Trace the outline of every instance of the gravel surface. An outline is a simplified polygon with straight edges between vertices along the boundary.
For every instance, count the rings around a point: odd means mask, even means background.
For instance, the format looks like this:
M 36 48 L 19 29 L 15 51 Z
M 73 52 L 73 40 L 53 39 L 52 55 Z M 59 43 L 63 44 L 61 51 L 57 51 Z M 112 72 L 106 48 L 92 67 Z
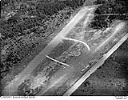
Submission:
M 97 95 L 103 95 L 101 96 L 108 95 L 128 95 L 128 39 L 109 57 L 101 67 L 86 80 L 72 95 L 75 96 L 80 96 Z

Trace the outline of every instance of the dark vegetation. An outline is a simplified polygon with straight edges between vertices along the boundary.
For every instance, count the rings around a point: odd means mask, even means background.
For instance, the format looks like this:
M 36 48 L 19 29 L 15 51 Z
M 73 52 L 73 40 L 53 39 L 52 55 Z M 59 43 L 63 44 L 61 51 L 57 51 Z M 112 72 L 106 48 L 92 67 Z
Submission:
M 47 37 L 51 34 L 57 29 L 64 23 L 66 19 L 68 19 L 74 10 L 80 6 L 82 6 L 85 0 L 64 0 L 66 1 L 60 0 L 61 1 L 57 0 L 2 0 L 1 3 L 1 16 L 0 23 L 1 43 L 1 65 L 0 70 L 3 78 L 5 76 L 12 67 L 18 63 L 19 63 L 29 54 L 32 49 L 37 47 L 39 43 L 39 41 L 37 40 L 43 39 Z
M 1 3 L 1 16 L 0 23 L 1 43 L 1 65 L 0 69 L 2 73 L 2 77 L 6 75 L 6 74 L 15 64 L 19 63 L 35 48 L 40 44 L 39 40 L 41 39 L 41 40 L 47 37 L 51 34 L 62 25 L 65 21 L 65 20 L 69 18 L 73 11 L 83 5 L 86 0 L 2 0 Z M 94 21 L 90 24 L 90 26 L 97 29 L 98 28 L 107 27 L 108 24 L 114 19 L 119 19 L 128 20 L 128 15 L 120 15 L 121 14 L 127 13 L 128 9 L 127 4 L 128 3 L 124 2 L 128 0 L 112 0 L 107 1 L 105 0 L 96 0 L 98 1 L 94 3 L 97 4 L 103 4 L 103 6 L 101 6 L 96 10 L 95 15 Z M 114 13 L 119 15 L 111 15 L 109 17 L 108 15 L 104 15 L 102 14 L 107 14 L 109 13 Z
M 107 27 L 111 24 L 113 20 L 127 20 L 128 22 L 128 5 L 127 7 L 128 1 L 126 0 L 98 0 L 94 3 L 97 4 L 102 4 L 102 5 L 98 7 L 98 8 L 95 12 L 95 16 L 94 20 L 91 24 L 90 26 L 96 29 L 106 28 Z
M 104 64 L 87 79 L 72 95 L 75 96 L 113 96 L 124 96 L 128 95 L 128 57 L 128 38 L 110 57 L 106 60 Z M 95 17 L 93 21 L 90 25 L 92 28 L 99 29 L 105 28 L 114 20 L 123 20 L 128 22 L 128 5 L 127 7 L 128 1 L 126 0 L 98 0 L 94 3 L 97 4 L 104 4 L 98 8 L 95 13 Z M 123 83 L 123 81 L 120 82 L 118 80 L 114 81 L 116 78 L 123 79 L 127 80 L 126 81 L 125 86 L 121 85 L 121 82 Z M 114 84 L 118 84 L 119 83 L 116 88 L 115 89 Z M 99 83 L 99 87 L 98 85 L 97 83 Z M 101 83 L 104 82 L 106 83 Z M 108 15 L 109 14 L 111 15 Z
M 0 69 L 2 77 L 2 78 L 11 70 L 13 66 L 20 62 L 29 54 L 32 49 L 37 47 L 39 43 L 38 39 L 42 39 L 45 38 L 51 34 L 57 29 L 64 23 L 66 19 L 68 19 L 74 10 L 83 5 L 83 3 L 87 0 L 2 0 L 1 3 L 1 14 L 0 25 L 1 45 L 1 58 Z M 91 27 L 96 28 L 100 28 L 107 27 L 107 26 L 113 19 L 128 20 L 128 11 L 127 0 L 96 0 L 98 1 L 94 3 L 97 4 L 104 4 L 98 8 L 95 13 L 95 17 L 93 22 L 91 23 Z M 109 13 L 114 15 L 104 15 L 102 14 L 107 14 Z M 126 13 L 126 15 L 120 15 L 123 14 Z M 88 83 L 84 85 L 89 85 L 89 83 Z
M 128 94 L 128 62 L 128 38 L 111 56 L 107 59 L 103 65 L 99 68 L 84 82 L 82 84 L 72 95 L 75 96 L 127 96 Z M 123 79 L 125 80 L 127 81 L 123 81 Z M 117 81 L 114 81 L 115 80 Z M 100 84 L 97 84 L 98 83 Z M 123 85 L 124 84 L 126 85 Z

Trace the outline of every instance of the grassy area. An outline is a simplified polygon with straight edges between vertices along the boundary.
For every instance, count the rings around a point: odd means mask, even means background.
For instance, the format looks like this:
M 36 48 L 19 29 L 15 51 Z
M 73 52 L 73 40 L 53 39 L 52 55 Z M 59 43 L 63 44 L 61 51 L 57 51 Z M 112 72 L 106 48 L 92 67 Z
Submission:
M 79 2 L 75 0 L 73 1 L 69 0 L 65 1 L 53 0 L 48 1 L 42 0 L 17 0 L 19 1 L 11 0 L 3 0 L 2 3 L 2 17 L 0 21 L 0 25 L 1 25 L 0 29 L 1 35 L 1 67 L 2 77 L 4 77 L 12 68 L 23 61 L 24 61 L 24 59 L 28 57 L 29 60 L 29 56 L 34 54 L 34 52 L 38 52 L 40 51 L 39 47 L 39 45 L 41 49 L 43 49 L 49 40 L 48 37 L 62 26 L 66 20 L 70 18 L 70 16 L 75 9 L 83 4 L 83 2 Z
M 110 56 L 100 68 L 95 72 L 84 82 L 83 83 L 72 95 L 79 95 L 87 96 L 91 95 L 96 96 L 107 96 L 105 95 L 111 96 L 109 95 L 116 96 L 124 96 L 128 95 L 128 81 L 127 83 L 128 77 L 128 61 L 127 63 L 128 57 L 128 44 L 128 39 Z

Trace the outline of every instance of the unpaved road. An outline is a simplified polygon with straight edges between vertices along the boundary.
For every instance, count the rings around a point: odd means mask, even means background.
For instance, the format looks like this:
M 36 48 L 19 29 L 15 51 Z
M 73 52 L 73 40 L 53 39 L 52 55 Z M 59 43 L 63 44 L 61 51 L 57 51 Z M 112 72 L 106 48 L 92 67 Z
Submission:
M 42 60 L 47 56 L 45 55 L 48 55 L 53 49 L 54 48 L 61 42 L 62 42 L 63 38 L 79 21 L 88 11 L 88 7 L 84 7 L 86 8 L 82 8 L 74 17 L 64 28 L 59 34 L 58 32 L 58 35 L 54 37 L 54 39 L 40 52 L 27 66 L 23 71 L 16 76 L 15 77 L 4 89 L 3 92 L 4 95 L 16 95 L 17 89 L 20 84 L 27 78 L 28 78 L 31 72 L 36 68 L 38 64 L 40 64 Z
M 18 95 L 17 93 L 17 89 L 20 84 L 26 79 L 30 77 L 30 75 L 35 68 L 41 63 L 43 59 L 45 59 L 50 52 L 61 42 L 62 42 L 64 38 L 70 31 L 87 13 L 89 9 L 88 7 L 84 7 L 86 8 L 82 8 L 76 15 L 64 28 L 58 35 L 54 37 L 48 45 L 32 60 L 23 71 L 16 76 L 15 77 L 5 88 L 3 92 L 6 95 Z M 65 81 L 68 87 L 74 84 L 77 80 L 83 73 L 80 72 L 82 67 L 79 66 L 78 62 L 82 62 L 85 66 L 87 66 L 90 59 L 88 59 L 89 55 L 83 53 L 83 55 L 74 60 L 71 60 L 70 64 L 68 64 L 73 66 L 73 68 L 69 68 L 64 70 L 60 70 L 54 75 L 52 77 L 50 81 L 49 87 L 44 90 L 43 90 L 37 95 L 42 95 L 43 93 L 50 93 L 47 91 L 51 91 L 53 87 L 56 90 L 59 86 L 61 87 L 62 85 L 62 88 Z M 104 40 L 104 42 L 99 44 L 95 49 L 96 51 L 95 53 L 97 54 L 98 49 L 99 50 L 109 43 L 110 40 L 111 42 L 113 38 L 122 28 L 123 30 L 124 25 L 123 23 L 119 24 L 118 24 L 114 26 L 112 34 L 108 38 Z M 100 62 L 94 66 L 87 72 L 86 73 L 84 79 L 83 78 L 81 82 L 78 81 L 77 86 L 70 90 L 70 88 L 68 93 L 68 91 L 63 95 L 70 95 L 75 88 L 82 84 L 83 80 L 84 80 L 98 68 L 103 62 L 102 60 L 101 62 Z M 117 46 L 111 51 L 110 49 L 110 53 L 106 55 L 108 56 L 107 57 L 119 46 Z M 125 38 L 118 43 L 123 43 L 127 36 L 125 36 Z M 84 23 L 85 25 L 88 21 L 88 16 L 85 20 L 86 23 Z M 93 11 L 94 8 L 89 8 Z M 92 56 L 89 56 L 93 58 L 93 54 Z M 51 94 L 55 92 L 53 90 L 53 92 Z M 92 12 L 88 13 L 89 14 Z M 49 94 L 45 94 L 47 95 Z M 104 61 L 104 58 L 103 59 Z

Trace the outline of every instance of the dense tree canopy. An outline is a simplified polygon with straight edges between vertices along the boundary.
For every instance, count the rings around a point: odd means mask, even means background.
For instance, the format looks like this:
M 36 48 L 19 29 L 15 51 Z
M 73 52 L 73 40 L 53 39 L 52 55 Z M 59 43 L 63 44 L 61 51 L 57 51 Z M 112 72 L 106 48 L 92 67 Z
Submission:
M 9 69 L 15 64 L 23 59 L 29 50 L 34 47 L 35 43 L 34 45 L 32 38 L 49 36 L 48 35 L 53 33 L 54 30 L 58 29 L 59 26 L 65 22 L 65 20 L 69 18 L 72 12 L 76 9 L 82 6 L 86 0 L 2 0 L 1 3 L 1 9 L 0 30 L 2 42 L 2 46 L 1 61 L 2 61 L 1 66 L 1 70 L 4 72 Z M 97 4 L 104 4 L 98 8 L 95 13 L 95 17 L 90 26 L 94 28 L 98 28 L 107 27 L 108 23 L 109 23 L 114 19 L 128 20 L 128 15 L 121 15 L 124 14 L 128 14 L 128 11 L 127 0 L 98 0 L 94 3 Z M 35 35 L 31 36 L 31 34 L 32 33 Z M 108 14 L 113 14 L 111 15 L 106 15 Z M 27 39 L 25 38 L 28 37 Z M 30 43 L 29 45 L 27 44 Z

